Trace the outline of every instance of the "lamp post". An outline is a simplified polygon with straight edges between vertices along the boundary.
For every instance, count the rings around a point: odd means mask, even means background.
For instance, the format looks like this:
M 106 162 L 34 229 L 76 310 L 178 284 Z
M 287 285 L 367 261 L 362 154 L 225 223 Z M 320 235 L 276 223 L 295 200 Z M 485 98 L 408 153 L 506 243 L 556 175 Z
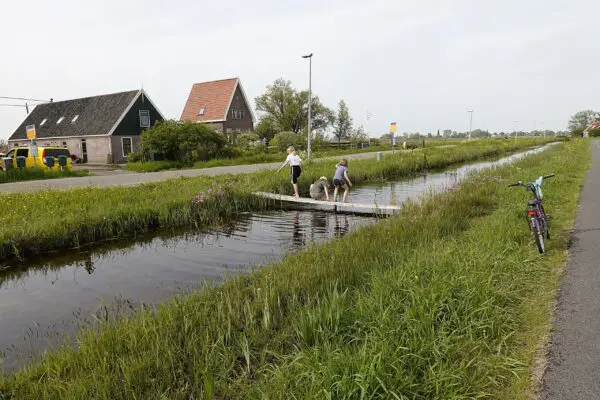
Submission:
M 312 67 L 312 59 L 313 53 L 301 56 L 305 59 L 308 58 L 309 60 L 309 82 L 308 105 L 308 131 L 307 152 L 308 158 L 310 161 L 311 153 L 311 104 L 312 100 L 311 89 Z
M 466 112 L 470 113 L 470 121 L 469 128 L 468 139 L 470 142 L 471 138 L 472 124 L 473 110 L 471 109 Z
M 518 120 L 514 120 L 516 121 L 513 121 L 515 125 L 515 141 L 517 140 L 518 134 L 518 125 L 519 121 Z

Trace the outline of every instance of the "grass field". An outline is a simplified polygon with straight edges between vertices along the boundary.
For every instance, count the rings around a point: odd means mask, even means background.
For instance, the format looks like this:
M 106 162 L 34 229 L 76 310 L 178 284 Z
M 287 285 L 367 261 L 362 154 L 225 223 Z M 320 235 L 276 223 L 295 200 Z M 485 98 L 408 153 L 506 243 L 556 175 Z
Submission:
M 421 204 L 406 204 L 401 215 L 353 232 L 335 241 L 294 254 L 247 277 L 234 278 L 221 286 L 186 294 L 162 304 L 157 310 L 143 309 L 137 315 L 106 324 L 98 331 L 81 331 L 77 348 L 54 351 L 19 373 L 0 378 L 0 399 L 175 399 L 248 398 L 348 399 L 377 398 L 420 399 L 525 398 L 530 391 L 532 359 L 547 329 L 549 300 L 554 296 L 558 280 L 558 267 L 563 263 L 583 177 L 590 160 L 589 144 L 583 140 L 559 145 L 509 166 L 474 174 L 453 192 L 426 197 Z M 520 179 L 531 179 L 550 172 L 558 174 L 544 186 L 546 208 L 553 216 L 553 236 L 545 256 L 538 255 L 523 217 L 527 195 L 522 189 L 509 189 L 506 185 Z
M 251 174 L 190 178 L 181 178 L 165 182 L 128 187 L 112 188 L 82 188 L 63 191 L 52 190 L 33 193 L 14 193 L 0 194 L 3 210 L 0 216 L 0 260 L 34 254 L 54 249 L 69 248 L 108 238 L 122 237 L 153 229 L 186 225 L 198 227 L 204 227 L 221 222 L 237 212 L 264 209 L 266 203 L 249 195 L 254 191 L 270 191 L 289 194 L 291 190 L 288 172 L 265 171 Z M 357 184 L 409 177 L 421 172 L 426 168 L 442 168 L 455 164 L 503 154 L 512 151 L 543 143 L 542 139 L 525 139 L 517 141 L 499 141 L 491 145 L 473 144 L 464 146 L 431 148 L 424 152 L 404 153 L 386 156 L 380 163 L 369 160 L 351 161 L 349 170 L 353 183 Z M 334 171 L 334 162 L 320 162 L 309 164 L 299 179 L 300 192 L 306 196 L 310 184 L 322 175 L 331 176 Z M 214 208 L 200 207 L 191 200 L 201 193 Z M 215 194 L 225 190 L 227 196 L 215 200 Z

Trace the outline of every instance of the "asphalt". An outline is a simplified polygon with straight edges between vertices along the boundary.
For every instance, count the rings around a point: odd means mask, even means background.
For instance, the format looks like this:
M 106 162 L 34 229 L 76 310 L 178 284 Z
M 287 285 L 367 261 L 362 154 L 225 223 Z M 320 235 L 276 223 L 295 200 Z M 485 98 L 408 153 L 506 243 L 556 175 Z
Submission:
M 566 271 L 561 283 L 554 325 L 550 340 L 548 364 L 542 383 L 540 398 L 544 400 L 557 400 L 600 399 L 600 140 L 592 143 L 593 160 L 584 185 L 572 240 Z
M 246 165 L 216 167 L 210 168 L 155 172 L 149 173 L 103 173 L 92 176 L 44 180 L 0 184 L 0 192 L 31 192 L 48 189 L 66 189 L 78 187 L 94 186 L 99 187 L 128 186 L 140 184 L 164 181 L 181 177 L 211 176 L 227 174 L 240 174 L 251 173 L 264 170 L 271 170 L 279 168 L 285 159 L 283 157 L 281 162 Z M 368 152 L 370 153 L 348 154 L 350 155 L 332 157 L 332 159 L 346 158 L 350 160 L 368 159 L 376 157 L 377 152 Z M 392 153 L 392 151 L 384 151 L 383 154 Z M 395 150 L 396 154 L 403 150 Z M 328 159 L 319 159 L 320 162 Z

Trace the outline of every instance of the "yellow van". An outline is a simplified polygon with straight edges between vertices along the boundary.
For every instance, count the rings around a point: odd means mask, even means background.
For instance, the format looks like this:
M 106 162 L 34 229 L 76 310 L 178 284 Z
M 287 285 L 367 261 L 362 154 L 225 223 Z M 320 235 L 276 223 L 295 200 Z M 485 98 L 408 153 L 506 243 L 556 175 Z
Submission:
M 25 168 L 31 168 L 35 167 L 49 169 L 47 165 L 47 157 L 54 157 L 54 163 L 52 170 L 58 171 L 61 168 L 59 162 L 59 156 L 66 156 L 66 165 L 64 169 L 70 170 L 72 167 L 71 155 L 68 149 L 64 147 L 47 146 L 45 147 L 37 147 L 37 156 L 32 156 L 29 147 L 17 147 L 9 151 L 5 156 L 12 159 L 12 164 L 13 168 L 18 168 L 17 157 L 25 157 Z M 0 165 L 0 169 L 4 169 L 5 166 L 3 161 Z

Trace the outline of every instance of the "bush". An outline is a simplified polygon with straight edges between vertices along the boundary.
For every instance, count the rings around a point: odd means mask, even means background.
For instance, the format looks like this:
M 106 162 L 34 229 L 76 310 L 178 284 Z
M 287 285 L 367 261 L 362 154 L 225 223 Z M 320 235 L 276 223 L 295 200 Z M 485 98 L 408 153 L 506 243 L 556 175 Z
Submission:
M 214 157 L 226 144 L 227 140 L 223 135 L 216 132 L 208 125 L 189 122 L 163 121 L 158 123 L 153 127 L 143 132 L 141 136 L 141 143 L 142 153 L 152 159 L 153 158 L 179 162 L 185 165 L 191 165 L 194 161 L 201 160 L 207 160 Z
M 284 132 L 286 131 L 276 134 L 275 137 L 270 141 L 269 145 L 276 147 L 280 151 L 285 151 L 290 145 L 298 149 L 304 148 L 306 144 L 306 140 L 303 135 L 299 135 L 293 132 Z
M 600 129 L 594 129 L 590 131 L 589 132 L 589 136 L 592 137 L 600 137 Z
M 225 146 L 217 152 L 214 158 L 221 159 L 231 159 L 241 157 L 245 154 L 244 153 L 241 149 L 231 146 L 227 145 L 228 146 Z M 202 160 L 205 161 L 207 160 Z
M 243 150 L 256 150 L 262 144 L 258 135 L 253 132 L 243 132 L 237 136 L 237 145 Z

